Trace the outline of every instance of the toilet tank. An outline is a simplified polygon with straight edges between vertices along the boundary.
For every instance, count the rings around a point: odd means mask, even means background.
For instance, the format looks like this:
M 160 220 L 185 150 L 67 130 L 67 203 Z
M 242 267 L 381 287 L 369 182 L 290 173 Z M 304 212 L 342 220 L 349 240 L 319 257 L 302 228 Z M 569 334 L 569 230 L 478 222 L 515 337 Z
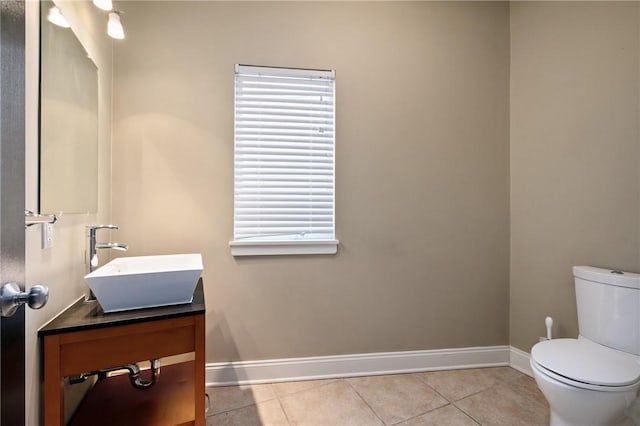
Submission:
M 635 273 L 614 271 L 587 266 L 573 266 L 573 274 L 575 279 L 576 299 L 580 335 L 600 344 L 635 355 L 640 355 L 640 275 Z

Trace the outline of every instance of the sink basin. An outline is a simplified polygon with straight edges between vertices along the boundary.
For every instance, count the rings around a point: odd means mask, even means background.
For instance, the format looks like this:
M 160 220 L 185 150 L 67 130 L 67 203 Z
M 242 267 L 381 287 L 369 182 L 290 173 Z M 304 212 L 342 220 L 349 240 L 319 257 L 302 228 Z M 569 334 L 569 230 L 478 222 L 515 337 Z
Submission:
M 191 303 L 195 288 L 203 268 L 202 258 L 201 254 L 179 254 L 175 255 L 165 255 L 116 258 L 84 277 L 105 312 L 113 312 L 161 306 Z

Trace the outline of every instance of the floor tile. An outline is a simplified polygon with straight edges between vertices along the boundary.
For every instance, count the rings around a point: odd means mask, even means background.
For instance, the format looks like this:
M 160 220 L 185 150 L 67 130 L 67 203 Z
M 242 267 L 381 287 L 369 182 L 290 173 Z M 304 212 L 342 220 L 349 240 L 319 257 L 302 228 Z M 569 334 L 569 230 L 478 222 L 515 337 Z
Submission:
M 292 382 L 274 383 L 272 385 L 274 392 L 277 397 L 281 397 L 289 395 L 298 392 L 309 389 L 319 386 L 325 385 L 335 381 L 334 379 L 330 379 L 326 380 L 321 380 L 299 381 Z
M 549 413 L 548 406 L 544 405 L 537 398 L 525 393 L 519 394 L 517 384 L 501 382 L 488 389 L 475 394 L 456 402 L 455 405 L 475 420 L 483 425 L 525 425 L 529 426 L 549 424 Z
M 515 380 L 508 383 L 507 386 L 513 389 L 514 392 L 520 395 L 536 400 L 539 404 L 548 408 L 548 403 L 546 399 L 538 387 L 534 379 L 530 377 L 523 375 L 523 376 Z
M 349 384 L 342 379 L 329 384 L 298 392 L 282 398 L 280 400 L 291 426 L 302 425 L 314 426 L 327 425 L 348 425 L 352 426 L 363 425 L 384 425 L 381 421 Z
M 292 382 L 262 385 L 207 388 L 212 400 L 206 426 L 253 426 L 272 425 L 279 426 L 298 425 L 321 426 L 362 425 L 394 425 L 403 426 L 436 425 L 484 426 L 495 425 L 549 425 L 549 406 L 533 379 L 509 367 L 459 370 L 339 379 Z M 449 404 L 445 398 L 455 402 Z
M 513 368 L 506 366 L 502 367 L 489 367 L 481 369 L 488 374 L 494 377 L 499 380 L 507 382 L 519 379 L 529 377 L 524 374 L 518 371 Z
M 452 405 L 447 405 L 401 423 L 395 426 L 479 426 L 476 422 L 456 407 Z
M 231 386 L 207 388 L 206 392 L 210 395 L 211 406 L 208 415 L 211 415 L 252 405 L 275 398 L 275 395 L 270 384 L 263 384 L 259 385 Z
M 290 426 L 277 398 L 269 401 L 230 411 L 214 415 L 207 418 L 206 426 Z
M 422 377 L 428 385 L 433 388 L 448 400 L 453 402 L 488 388 L 498 383 L 506 381 L 514 380 L 524 375 L 509 367 L 496 367 L 492 368 L 486 368 L 455 370 L 438 371 L 422 373 Z
M 448 402 L 431 388 L 416 374 L 401 374 L 399 375 L 371 376 L 347 379 L 348 381 L 385 424 L 390 425 L 413 417 L 447 404 Z

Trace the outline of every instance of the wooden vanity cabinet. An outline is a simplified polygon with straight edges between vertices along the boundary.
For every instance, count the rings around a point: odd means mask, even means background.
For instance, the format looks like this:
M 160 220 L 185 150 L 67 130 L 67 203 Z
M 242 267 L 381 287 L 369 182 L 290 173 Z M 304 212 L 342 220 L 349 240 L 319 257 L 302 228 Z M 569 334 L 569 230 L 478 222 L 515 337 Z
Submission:
M 111 377 L 98 381 L 79 408 L 71 424 L 85 424 L 84 418 L 91 418 L 91 425 L 108 424 L 122 426 L 128 425 L 145 426 L 205 425 L 205 306 L 201 279 L 198 283 L 192 304 L 145 309 L 116 313 L 104 314 L 96 301 L 79 301 L 66 310 L 39 331 L 42 346 L 44 386 L 43 417 L 45 426 L 64 425 L 64 377 L 137 362 L 193 352 L 193 361 L 162 367 L 158 382 L 148 390 L 138 390 L 128 383 L 128 376 Z

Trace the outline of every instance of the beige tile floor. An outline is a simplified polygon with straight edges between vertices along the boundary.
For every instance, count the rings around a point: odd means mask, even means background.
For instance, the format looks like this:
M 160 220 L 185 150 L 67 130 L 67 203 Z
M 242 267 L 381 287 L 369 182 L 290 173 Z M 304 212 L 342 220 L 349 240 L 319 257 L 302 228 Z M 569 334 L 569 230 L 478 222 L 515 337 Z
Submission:
M 549 425 L 548 405 L 533 379 L 509 367 L 457 370 L 339 379 L 209 388 L 207 392 L 211 398 L 211 405 L 207 419 L 207 426 L 299 425 L 318 426 L 365 425 L 397 425 L 406 426 L 429 425 Z

